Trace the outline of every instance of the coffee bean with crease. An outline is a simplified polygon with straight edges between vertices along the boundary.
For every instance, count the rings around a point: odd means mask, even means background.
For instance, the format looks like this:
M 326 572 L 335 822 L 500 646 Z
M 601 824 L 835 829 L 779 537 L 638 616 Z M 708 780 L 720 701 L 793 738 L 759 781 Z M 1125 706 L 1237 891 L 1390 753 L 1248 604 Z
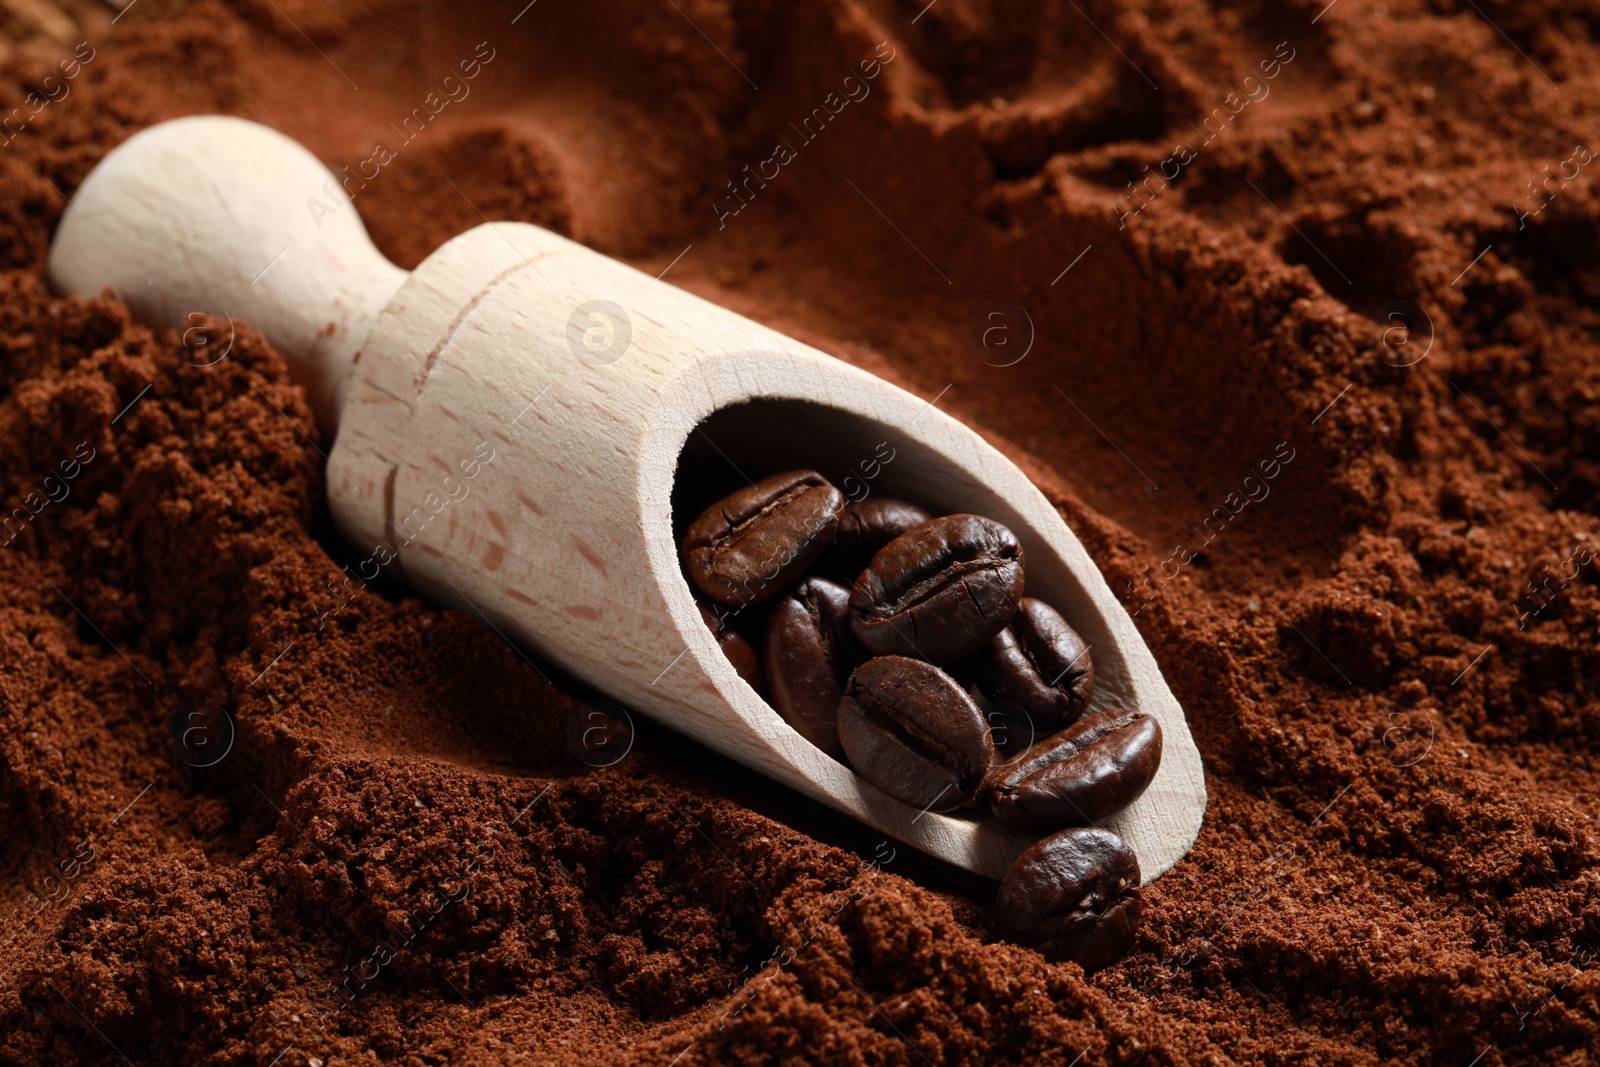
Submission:
M 1009 622 L 1023 591 L 1023 551 L 1015 536 L 1005 526 L 981 516 L 962 514 L 935 519 L 904 533 L 878 552 L 856 581 L 851 596 L 852 630 L 864 646 L 877 655 L 915 656 L 937 664 L 949 664 L 982 648 Z
M 1002 879 L 996 899 L 996 928 L 1004 938 L 1033 948 L 1054 962 L 1076 962 L 1087 971 L 1095 971 L 1119 959 L 1133 942 L 1141 912 L 1140 871 L 1136 855 L 1118 835 L 1099 828 L 1074 828 L 1046 837 L 1021 854 Z
M 1054 608 L 1042 601 L 1026 597 L 1021 600 L 1014 618 L 970 663 L 970 674 L 987 697 L 1019 706 L 1041 732 L 1050 732 L 1071 724 L 1082 715 L 1094 691 L 1095 671 L 1088 645 Z
M 834 536 L 834 548 L 845 557 L 865 561 L 883 547 L 904 533 L 933 519 L 933 515 L 921 506 L 893 497 L 873 496 L 864 500 L 848 502 L 842 510 Z
M 852 673 L 838 707 L 838 729 L 842 746 L 856 772 L 881 790 L 914 807 L 937 812 L 949 811 L 971 800 L 992 766 L 995 752 L 983 714 L 960 685 L 932 664 L 900 656 L 883 656 L 868 661 Z
M 719 602 L 740 606 L 758 603 L 777 595 L 830 545 L 845 498 L 816 471 L 797 470 L 774 475 L 726 497 L 703 512 L 687 530 L 681 549 L 687 574 L 704 593 Z
M 784 720 L 808 741 L 835 759 L 844 758 L 837 723 L 838 706 L 857 656 L 849 629 L 849 590 L 818 576 L 803 579 L 773 606 L 767 621 L 764 645 L 766 675 L 770 683 L 770 702 Z
M 1154 778 L 1161 760 L 1162 737 L 1158 721 L 1142 712 L 1106 711 L 1095 713 L 1017 757 L 995 767 L 984 787 L 984 798 L 999 821 L 1015 831 L 1044 831 L 1094 824 L 1128 806 L 1142 794 Z
M 766 683 L 760 659 L 751 643 L 712 605 L 697 597 L 696 602 L 703 619 L 715 637 L 719 647 L 736 671 L 758 694 L 765 691 Z

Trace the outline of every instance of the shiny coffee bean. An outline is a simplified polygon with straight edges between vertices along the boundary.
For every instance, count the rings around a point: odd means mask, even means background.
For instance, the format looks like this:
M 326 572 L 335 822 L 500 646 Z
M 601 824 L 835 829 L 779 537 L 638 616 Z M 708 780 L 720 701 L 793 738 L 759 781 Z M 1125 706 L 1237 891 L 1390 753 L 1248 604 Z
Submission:
M 1023 589 L 1023 554 L 1019 542 L 1005 526 L 977 515 L 954 515 L 933 520 L 906 532 L 879 551 L 855 582 L 851 599 L 853 631 L 862 644 L 874 654 L 913 656 L 939 664 L 951 663 L 980 649 L 1008 623 L 1015 611 Z
M 1143 793 L 1155 776 L 1161 759 L 1162 735 L 1156 718 L 1141 712 L 1104 711 L 1089 716 L 1019 756 L 995 767 L 984 787 L 984 796 L 995 816 L 1008 827 L 1020 831 L 1042 831 L 1093 824 L 1127 807 Z
M 804 738 L 835 759 L 844 758 L 837 725 L 838 707 L 855 658 L 849 626 L 849 590 L 820 577 L 807 577 L 776 602 L 768 618 L 764 643 L 766 672 L 771 688 L 770 702 L 788 724 Z
M 1082 715 L 1094 691 L 1094 668 L 1088 645 L 1054 608 L 1038 599 L 1024 597 L 1009 625 L 995 636 L 989 646 L 973 657 L 969 672 L 987 697 L 1019 706 L 1040 731 L 1047 733 L 1071 724 Z
M 758 603 L 774 596 L 807 568 L 830 544 L 845 498 L 817 472 L 800 470 L 774 475 L 732 494 L 705 510 L 687 530 L 681 550 L 685 568 L 692 581 L 707 595 L 723 603 L 740 606 Z
M 904 533 L 933 519 L 933 515 L 922 507 L 893 497 L 874 496 L 862 501 L 847 503 L 842 510 L 834 536 L 834 548 L 843 556 L 864 562 L 880 549 Z
M 1077 962 L 1087 971 L 1098 970 L 1120 958 L 1133 941 L 1141 912 L 1140 869 L 1134 853 L 1118 835 L 1099 828 L 1074 828 L 1046 837 L 1021 854 L 1002 879 L 996 901 L 996 928 L 1005 938 L 1033 948 L 1054 962 Z
M 991 768 L 995 753 L 983 714 L 959 684 L 933 665 L 906 657 L 885 656 L 867 661 L 852 673 L 838 707 L 838 729 L 842 746 L 856 772 L 881 790 L 914 807 L 939 812 L 951 810 L 971 799 Z
M 739 675 L 760 694 L 765 692 L 766 682 L 760 660 L 752 644 L 729 623 L 726 617 L 720 615 L 715 607 L 696 597 L 696 603 L 705 622 L 714 635 L 720 649 Z

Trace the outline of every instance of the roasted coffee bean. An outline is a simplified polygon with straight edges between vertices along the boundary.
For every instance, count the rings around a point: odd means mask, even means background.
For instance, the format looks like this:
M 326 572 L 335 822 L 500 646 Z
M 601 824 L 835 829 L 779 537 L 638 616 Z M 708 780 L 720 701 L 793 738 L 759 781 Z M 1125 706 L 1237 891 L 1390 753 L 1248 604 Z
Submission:
M 1093 662 L 1087 643 L 1052 607 L 1038 599 L 1024 597 L 1009 625 L 995 636 L 988 646 L 972 659 L 970 674 L 987 697 L 1020 707 L 1040 731 L 1047 733 L 1071 724 L 1081 716 L 1093 693 L 1095 676 Z
M 771 689 L 771 704 L 800 735 L 836 760 L 844 758 L 836 721 L 842 691 L 854 664 L 854 641 L 849 630 L 849 590 L 820 577 L 806 578 L 775 603 L 768 618 L 765 639 L 765 666 Z
M 704 511 L 688 529 L 681 550 L 686 571 L 700 589 L 715 600 L 733 605 L 755 604 L 775 596 L 830 545 L 844 497 L 819 474 L 802 470 L 777 474 L 730 495 Z
M 1050 960 L 1076 962 L 1089 972 L 1118 960 L 1132 943 L 1141 912 L 1140 869 L 1134 853 L 1118 835 L 1099 828 L 1075 828 L 1046 837 L 1021 854 L 1002 879 L 996 901 L 996 927 L 1004 937 L 1035 949 Z
M 1144 712 L 1104 711 L 1091 715 L 1019 756 L 995 767 L 984 787 L 984 796 L 997 819 L 1010 828 L 1022 831 L 1041 831 L 1090 825 L 1127 807 L 1143 793 L 1155 776 L 1160 763 L 1162 739 L 1158 721 Z
M 954 809 L 972 798 L 993 765 L 994 749 L 983 714 L 960 685 L 931 663 L 899 656 L 884 656 L 867 661 L 852 673 L 838 707 L 838 728 L 842 746 L 856 772 L 885 792 L 912 806 L 938 812 Z
M 857 579 L 851 597 L 853 631 L 865 647 L 874 654 L 913 656 L 938 664 L 949 664 L 982 648 L 1012 619 L 1023 589 L 1023 550 L 1014 535 L 1004 525 L 976 515 L 953 515 L 929 521 L 901 535 L 878 552 Z
M 892 497 L 874 496 L 864 500 L 847 503 L 842 510 L 834 536 L 834 547 L 842 556 L 864 562 L 880 549 L 904 533 L 933 519 L 933 515 L 920 506 Z
M 740 676 L 759 693 L 765 693 L 766 683 L 760 659 L 751 643 L 739 632 L 711 605 L 696 597 L 696 603 L 705 622 L 714 635 L 720 649 Z

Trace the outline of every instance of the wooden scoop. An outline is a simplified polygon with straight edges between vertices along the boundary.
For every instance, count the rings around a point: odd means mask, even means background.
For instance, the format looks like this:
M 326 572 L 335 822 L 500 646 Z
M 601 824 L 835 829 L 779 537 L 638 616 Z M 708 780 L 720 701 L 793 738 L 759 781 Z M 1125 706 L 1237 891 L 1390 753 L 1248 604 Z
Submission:
M 670 501 L 685 448 L 723 457 L 751 478 L 786 468 L 817 468 L 853 497 L 863 490 L 914 499 L 934 512 L 978 512 L 1008 525 L 1025 545 L 1027 593 L 1053 603 L 1091 645 L 1098 680 L 1091 708 L 1139 709 L 1158 717 L 1165 737 L 1161 769 L 1147 793 L 1107 824 L 1133 845 L 1148 881 L 1182 858 L 1198 834 L 1206 799 L 1201 762 L 1180 708 L 1140 636 L 1072 532 L 1029 480 L 979 436 L 926 401 L 814 349 L 531 224 L 488 223 L 450 240 L 408 276 L 377 252 L 337 178 L 297 143 L 268 128 L 233 118 L 196 116 L 145 129 L 108 155 L 84 182 L 53 240 L 48 279 L 59 293 L 93 297 L 108 287 L 151 326 L 183 326 L 196 309 L 251 323 L 288 358 L 333 446 L 327 476 L 332 514 L 342 534 L 367 559 L 355 570 L 368 580 L 391 555 L 411 586 L 436 601 L 465 609 L 621 701 L 784 783 L 948 862 L 997 878 L 1027 843 L 979 816 L 926 814 L 888 797 L 802 739 L 733 671 L 701 617 L 681 570 Z

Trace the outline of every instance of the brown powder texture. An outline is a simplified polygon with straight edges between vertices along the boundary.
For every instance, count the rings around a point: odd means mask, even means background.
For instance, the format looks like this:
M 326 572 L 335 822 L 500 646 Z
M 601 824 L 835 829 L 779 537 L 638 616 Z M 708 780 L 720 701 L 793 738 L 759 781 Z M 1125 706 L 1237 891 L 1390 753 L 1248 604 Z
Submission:
M 0 140 L 0 1064 L 436 1064 L 1585 1064 L 1600 1058 L 1600 698 L 1600 193 L 1600 18 L 1574 0 L 1214 0 L 814 0 L 384 2 L 139 0 L 118 18 L 97 3 L 5 2 Z M 54 300 L 41 280 L 49 239 L 74 190 L 106 151 L 152 122 L 206 111 L 242 115 L 284 129 L 331 165 L 367 175 L 354 200 L 382 249 L 405 267 L 484 218 L 539 222 L 888 377 L 977 427 L 1038 481 L 1125 600 L 1187 713 L 1208 768 L 1211 807 L 1192 855 L 1151 887 L 1137 945 L 1096 976 L 994 940 L 986 913 L 993 885 L 917 856 L 639 717 L 629 755 L 604 769 L 580 758 L 593 692 L 502 643 L 474 617 L 432 608 L 396 585 L 347 583 L 361 557 L 330 529 L 321 438 L 279 355 L 243 323 L 152 334 L 114 301 Z M 82 39 L 94 56 L 63 82 L 59 64 Z M 436 106 L 476 55 L 469 96 Z

